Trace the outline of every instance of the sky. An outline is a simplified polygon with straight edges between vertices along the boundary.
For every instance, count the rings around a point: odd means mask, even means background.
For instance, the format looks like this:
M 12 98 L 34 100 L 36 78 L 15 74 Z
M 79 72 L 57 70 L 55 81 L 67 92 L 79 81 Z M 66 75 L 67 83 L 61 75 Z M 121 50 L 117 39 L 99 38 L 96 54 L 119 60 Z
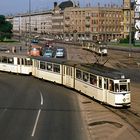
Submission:
M 15 15 L 21 13 L 27 13 L 25 12 L 29 11 L 29 2 L 30 0 L 0 0 L 0 15 L 12 15 L 10 14 Z M 55 1 L 59 3 L 58 4 L 64 1 L 67 1 L 65 0 L 31 0 L 31 9 L 33 11 L 37 11 L 48 10 L 53 8 L 53 4 Z M 86 6 L 89 2 L 91 6 L 97 6 L 98 3 L 100 3 L 100 5 L 109 4 L 116 4 L 120 6 L 122 5 L 123 0 L 74 0 L 77 2 L 79 1 L 80 5 L 80 7 L 86 7 Z

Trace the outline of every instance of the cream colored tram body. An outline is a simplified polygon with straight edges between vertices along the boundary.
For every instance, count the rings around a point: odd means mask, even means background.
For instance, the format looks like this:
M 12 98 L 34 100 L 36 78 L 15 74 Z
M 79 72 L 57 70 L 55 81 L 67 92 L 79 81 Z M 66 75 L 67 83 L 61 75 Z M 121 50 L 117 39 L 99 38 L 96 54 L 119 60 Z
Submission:
M 66 60 L 52 58 L 42 57 L 34 57 L 33 60 L 33 66 L 32 75 L 38 78 L 53 82 L 55 82 L 61 84 L 63 83 L 63 75 L 62 77 L 63 71 L 63 62 Z
M 23 74 L 27 74 L 27 75 L 32 73 L 32 61 L 30 57 L 26 55 L 19 54 L 5 53 L 0 53 L 0 71 L 10 72 L 15 73 Z
M 116 70 L 99 64 L 80 64 L 82 65 L 77 65 L 75 69 L 75 89 L 79 91 L 80 91 L 86 95 L 91 97 L 106 104 L 117 107 L 130 106 L 131 101 L 130 92 L 130 79 L 124 76 L 124 74 L 119 71 Z

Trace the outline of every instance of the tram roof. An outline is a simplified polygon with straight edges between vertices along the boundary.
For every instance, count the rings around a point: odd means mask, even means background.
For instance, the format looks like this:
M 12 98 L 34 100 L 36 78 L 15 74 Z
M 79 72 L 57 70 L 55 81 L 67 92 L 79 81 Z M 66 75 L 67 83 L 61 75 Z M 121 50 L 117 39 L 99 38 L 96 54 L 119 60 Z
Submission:
M 81 63 L 81 62 L 64 59 L 58 58 L 51 58 L 40 56 L 37 57 L 32 57 L 32 58 L 37 60 L 49 62 L 61 64 L 70 66 L 74 66 Z
M 105 66 L 101 64 L 93 63 L 91 64 L 82 64 L 75 66 L 80 69 L 91 73 L 97 75 L 110 78 L 113 79 L 124 79 L 125 78 L 126 80 L 127 76 L 126 78 L 125 75 L 121 72 L 118 70 L 108 67 Z
M 41 61 L 49 62 L 54 63 L 63 64 L 66 60 L 67 59 L 54 58 L 50 58 L 42 56 L 37 56 L 39 57 L 31 57 L 31 58 Z
M 102 65 L 103 64 L 91 63 L 92 64 L 82 63 L 77 61 L 73 61 L 64 59 L 54 58 L 49 58 L 40 56 L 38 57 L 31 57 L 34 58 L 37 60 L 49 62 L 54 63 L 56 63 L 69 66 L 75 67 L 80 69 L 81 70 L 86 71 L 92 74 L 98 75 L 103 77 L 107 77 L 113 79 L 123 79 L 128 77 L 125 77 L 123 73 L 118 70 Z

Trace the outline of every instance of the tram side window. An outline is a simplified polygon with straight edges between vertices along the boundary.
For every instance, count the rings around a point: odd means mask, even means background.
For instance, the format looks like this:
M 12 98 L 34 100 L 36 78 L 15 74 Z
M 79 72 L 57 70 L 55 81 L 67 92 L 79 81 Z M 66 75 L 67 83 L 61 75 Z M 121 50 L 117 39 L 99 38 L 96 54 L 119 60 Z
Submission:
M 18 65 L 20 65 L 20 58 L 18 58 Z
M 51 63 L 47 63 L 47 69 L 48 71 L 52 71 L 52 64 Z
M 70 76 L 72 76 L 72 68 L 70 68 Z
M 39 68 L 39 61 L 35 61 L 35 67 Z
M 83 72 L 83 81 L 88 82 L 89 80 L 89 74 L 85 72 Z
M 54 64 L 53 67 L 53 71 L 59 73 L 60 73 L 60 65 Z
M 63 66 L 63 73 L 65 76 L 65 66 Z
M 102 77 L 99 77 L 99 87 L 102 88 Z
M 104 89 L 108 89 L 108 79 L 104 78 Z
M 76 70 L 76 77 L 77 79 L 81 79 L 82 77 L 82 72 L 80 70 Z
M 71 67 L 66 67 L 66 75 L 70 76 L 71 75 L 70 68 Z
M 114 84 L 113 80 L 110 80 L 109 87 L 110 91 L 114 91 Z
M 22 65 L 24 65 L 24 59 L 22 57 Z
M 97 85 L 97 76 L 90 74 L 90 84 L 95 85 Z
M 40 62 L 40 69 L 45 69 L 45 62 Z
M 128 83 L 128 91 L 130 91 L 130 83 Z
M 14 59 L 12 58 L 8 58 L 8 62 L 9 64 L 13 64 L 14 63 Z
M 2 62 L 5 63 L 7 63 L 7 57 L 2 56 L 4 57 L 2 57 Z
M 31 65 L 32 63 L 32 61 L 28 58 L 26 58 L 25 61 L 25 65 Z

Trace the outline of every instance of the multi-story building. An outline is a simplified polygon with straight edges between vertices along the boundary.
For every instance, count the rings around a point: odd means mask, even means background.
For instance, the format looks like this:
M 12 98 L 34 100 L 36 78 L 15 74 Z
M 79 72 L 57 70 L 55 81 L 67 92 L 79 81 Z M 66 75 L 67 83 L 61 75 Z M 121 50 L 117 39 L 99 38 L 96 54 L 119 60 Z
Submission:
M 52 33 L 56 35 L 56 38 L 61 39 L 63 38 L 64 32 L 64 10 L 69 7 L 74 7 L 76 6 L 75 3 L 71 2 L 73 1 L 68 0 L 68 1 L 63 2 L 58 5 L 57 2 L 54 2 L 54 8 L 52 14 Z
M 13 17 L 13 32 L 17 34 L 21 34 L 19 35 L 29 32 L 30 26 L 31 28 L 31 33 L 38 34 L 48 34 L 52 32 L 52 12 L 50 11 L 44 11 L 46 12 L 32 13 L 31 12 L 30 17 L 28 13 L 27 14 L 23 14 L 19 15 Z M 31 22 L 28 21 L 30 21 L 29 17 L 30 19 L 31 17 Z
M 132 30 L 132 29 L 134 22 L 134 10 L 130 1 L 131 0 L 123 0 L 123 7 L 118 7 L 114 5 L 106 5 L 102 8 L 99 4 L 98 7 L 89 7 L 81 8 L 73 2 L 69 0 L 64 2 L 63 2 L 58 5 L 57 2 L 54 2 L 54 6 L 53 10 L 49 10 L 44 12 L 40 12 L 32 13 L 29 15 L 29 13 L 25 14 L 18 15 L 13 17 L 13 30 L 15 33 L 19 33 L 21 34 L 27 32 L 29 32 L 29 25 L 31 24 L 31 32 L 33 33 L 44 34 L 49 34 L 53 35 L 58 38 L 68 37 L 70 39 L 81 40 L 85 39 L 94 40 L 102 40 L 107 41 L 115 39 L 125 38 L 129 35 Z M 29 17 L 30 17 L 31 17 L 31 22 L 30 24 L 29 21 Z M 8 19 L 11 21 L 11 18 Z
M 76 7 L 78 8 L 69 8 L 65 9 L 64 14 L 64 31 L 66 34 L 70 33 L 70 37 L 73 37 L 75 32 L 77 34 L 77 38 L 80 39 L 88 39 L 93 40 L 91 39 L 105 40 L 109 40 L 117 38 L 122 38 L 123 36 L 123 28 L 122 24 L 123 18 L 123 13 L 122 8 L 114 7 L 92 7 L 82 8 Z
M 29 13 L 17 15 L 13 17 L 13 30 L 14 34 L 20 34 L 28 33 L 31 28 L 31 33 L 41 34 L 52 34 L 56 36 L 57 37 L 62 38 L 64 29 L 63 21 L 64 23 L 64 17 L 63 10 L 68 7 L 73 7 L 75 4 L 71 1 L 68 0 L 68 1 L 63 2 L 58 5 L 57 2 L 54 2 L 54 6 L 53 10 L 43 11 L 45 12 L 39 12 Z M 9 19 L 7 16 L 7 20 Z
M 123 0 L 123 32 L 124 38 L 127 38 L 130 34 L 131 33 L 132 33 L 134 25 L 134 2 L 131 2 L 131 0 Z

